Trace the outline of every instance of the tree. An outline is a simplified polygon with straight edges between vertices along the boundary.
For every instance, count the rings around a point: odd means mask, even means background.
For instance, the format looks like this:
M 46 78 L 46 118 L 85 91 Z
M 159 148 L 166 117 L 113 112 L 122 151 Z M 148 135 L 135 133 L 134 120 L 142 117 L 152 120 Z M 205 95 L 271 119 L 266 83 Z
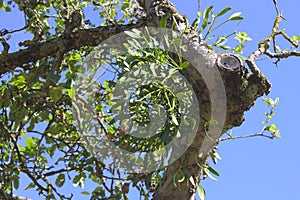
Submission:
M 72 195 L 65 192 L 60 187 L 70 182 L 82 187 L 88 179 L 96 183 L 91 193 L 83 192 L 93 199 L 125 199 L 132 186 L 136 187 L 144 198 L 149 198 L 153 193 L 153 199 L 194 199 L 197 189 L 200 195 L 204 195 L 199 182 L 211 173 L 218 174 L 207 162 L 209 156 L 215 161 L 218 157 L 215 148 L 223 134 L 232 128 L 242 124 L 244 112 L 252 107 L 257 98 L 268 93 L 271 85 L 255 64 L 256 58 L 262 55 L 278 59 L 300 55 L 298 51 L 282 51 L 276 45 L 276 36 L 280 35 L 294 46 L 298 47 L 299 36 L 290 37 L 278 27 L 282 17 L 274 0 L 277 15 L 270 36 L 260 42 L 257 50 L 247 58 L 240 56 L 245 43 L 250 39 L 245 32 L 237 33 L 236 38 L 241 44 L 232 49 L 235 54 L 230 53 L 216 54 L 214 47 L 229 52 L 228 47 L 224 46 L 227 37 L 221 37 L 211 44 L 205 42 L 213 29 L 217 27 L 214 23 L 216 18 L 228 14 L 230 7 L 214 14 L 213 7 L 206 8 L 190 26 L 185 16 L 180 14 L 169 1 L 108 1 L 31 1 L 0 1 L 1 9 L 7 12 L 20 12 L 24 14 L 25 27 L 14 30 L 2 29 L 0 33 L 3 50 L 0 56 L 1 98 L 0 144 L 1 150 L 1 176 L 0 180 L 1 198 L 12 198 L 14 189 L 19 188 L 19 180 L 24 175 L 32 181 L 25 189 L 32 189 L 49 199 L 71 199 Z M 172 163 L 138 173 L 122 170 L 116 165 L 124 165 L 123 161 L 112 163 L 103 162 L 107 157 L 116 155 L 112 151 L 103 152 L 108 149 L 97 148 L 99 140 L 94 140 L 94 135 L 85 134 L 95 126 L 101 127 L 97 133 L 118 147 L 130 152 L 152 152 L 169 143 L 175 138 L 181 138 L 177 150 L 173 149 L 171 157 Z M 144 126 L 156 117 L 165 117 L 166 122 L 158 134 L 146 137 L 142 140 L 129 134 L 131 130 Z M 33 36 L 19 43 L 21 50 L 11 50 L 10 38 L 16 33 L 26 30 Z M 99 74 L 108 79 L 102 82 L 93 82 L 89 75 L 96 75 L 99 65 L 106 66 L 111 75 L 107 76 Z M 272 138 L 280 136 L 276 126 L 267 124 L 258 135 Z M 181 105 L 182 99 L 187 100 L 185 108 L 191 107 L 191 103 L 198 102 L 194 110 L 201 110 L 200 119 L 191 114 L 193 109 L 183 111 Z M 171 76 L 171 84 L 163 84 L 163 80 L 151 82 L 151 73 Z M 100 17 L 93 23 L 85 10 L 88 5 L 99 11 Z M 181 137 L 177 134 L 181 124 L 196 128 L 195 136 L 184 131 Z M 142 82 L 126 82 L 127 72 L 132 72 L 136 80 L 142 72 L 146 74 Z M 136 91 L 131 101 L 121 102 L 131 92 L 115 93 L 115 91 L 125 91 L 132 86 Z M 276 101 L 265 99 L 266 103 L 271 107 L 271 112 L 266 115 L 266 122 L 270 120 Z M 233 13 L 224 22 L 243 20 L 240 13 Z M 135 157 L 131 160 L 125 160 L 140 166 L 147 158 Z M 156 113 L 159 109 L 164 107 L 165 115 Z M 125 114 L 120 119 L 115 116 L 121 111 Z M 153 163 L 147 160 L 147 167 L 151 169 Z M 193 138 L 190 144 L 181 140 Z M 127 113 L 135 123 L 127 121 Z M 116 41 L 123 47 L 113 46 Z M 149 66 L 150 71 L 145 71 L 144 66 Z M 174 93 L 174 89 L 181 89 L 179 93 Z M 264 131 L 269 131 L 272 135 L 266 135 Z M 136 134 L 143 134 L 139 128 Z M 124 80 L 119 85 L 116 80 Z M 184 85 L 187 81 L 191 87 Z M 87 69 L 83 63 L 89 64 Z M 162 107 L 154 107 L 159 103 Z M 245 62 L 250 71 L 244 66 Z M 183 116 L 191 117 L 186 120 Z M 194 91 L 194 96 L 189 94 Z

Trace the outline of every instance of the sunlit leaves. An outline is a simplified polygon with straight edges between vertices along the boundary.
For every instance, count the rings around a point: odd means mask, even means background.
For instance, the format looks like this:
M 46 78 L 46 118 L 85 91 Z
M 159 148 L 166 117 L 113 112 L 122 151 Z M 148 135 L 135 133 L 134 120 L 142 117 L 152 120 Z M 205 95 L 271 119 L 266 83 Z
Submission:
M 278 97 L 274 100 L 271 98 L 263 98 L 263 100 L 269 107 L 273 107 L 277 106 L 279 102 L 279 98 Z
M 26 139 L 26 145 L 28 149 L 33 149 L 35 147 L 33 139 L 29 137 L 29 138 Z
M 271 138 L 275 137 L 280 137 L 280 132 L 276 125 L 275 124 L 271 124 L 269 123 L 272 118 L 274 117 L 275 113 L 275 108 L 278 104 L 279 102 L 279 98 L 277 98 L 274 100 L 271 98 L 263 98 L 263 101 L 268 105 L 266 106 L 270 107 L 270 111 L 265 113 L 266 120 L 261 124 L 265 124 L 265 129 L 262 131 L 268 131 L 272 134 Z
M 179 69 L 183 69 L 188 67 L 189 66 L 189 62 L 187 61 L 183 62 L 179 67 Z
M 233 8 L 229 7 L 224 8 L 222 11 L 221 11 L 218 13 L 217 13 L 216 17 L 219 17 L 225 14 L 231 10 Z
M 199 184 L 198 183 L 197 189 L 197 193 L 200 199 L 201 200 L 206 200 L 206 196 L 204 188 Z
M 212 47 L 216 47 L 224 51 L 227 51 L 231 49 L 236 53 L 242 53 L 242 51 L 244 47 L 244 43 L 251 40 L 244 32 L 240 32 L 236 34 L 236 32 L 230 33 L 229 35 L 225 35 L 217 37 L 211 33 L 218 29 L 222 27 L 227 23 L 230 22 L 239 21 L 243 20 L 243 17 L 241 16 L 241 12 L 237 12 L 232 14 L 226 19 L 225 16 L 232 10 L 231 7 L 227 7 L 220 11 L 215 14 L 214 11 L 213 6 L 210 6 L 205 9 L 203 13 L 203 20 L 201 25 L 200 23 L 200 19 L 201 13 L 199 12 L 197 17 L 194 21 L 192 25 L 193 28 L 198 31 L 199 35 L 209 44 L 211 44 Z M 233 48 L 231 46 L 225 45 L 228 40 L 228 38 L 232 36 L 232 35 L 236 35 L 236 39 L 239 40 L 240 44 Z M 217 23 L 219 20 L 224 20 L 218 23 Z
M 203 13 L 203 20 L 202 25 L 200 31 L 200 32 L 204 30 L 208 25 L 210 23 L 211 23 L 209 20 L 210 15 L 212 15 L 212 12 L 213 6 L 209 6 L 211 7 L 206 8 Z
M 215 169 L 208 165 L 200 165 L 200 166 L 203 170 L 205 179 L 207 177 L 208 177 L 212 179 L 213 180 L 217 180 L 213 175 L 217 176 L 221 176 L 220 175 Z
M 167 24 L 167 20 L 169 15 L 168 14 L 164 16 L 161 18 L 160 24 L 161 28 L 166 28 Z
M 0 0 L 0 7 L 3 11 L 8 12 L 12 11 L 11 10 L 11 8 L 7 5 L 6 4 L 6 3 L 2 1 L 4 0 Z
M 86 175 L 83 173 L 79 173 L 81 174 L 76 175 L 73 180 L 73 185 L 74 187 L 79 186 L 82 188 L 84 187 L 85 179 L 86 179 Z
M 230 21 L 237 21 L 245 19 L 241 16 L 241 12 L 237 12 L 233 14 L 227 19 Z
M 280 131 L 278 130 L 276 125 L 274 124 L 270 124 L 272 125 L 268 125 L 265 130 L 269 131 L 270 132 L 271 132 L 274 137 L 280 137 Z
M 201 12 L 197 12 L 198 17 L 193 21 L 192 26 L 195 30 L 199 30 L 198 29 L 201 19 L 202 12 L 201 14 Z
M 245 32 L 238 32 L 237 34 L 236 32 L 234 39 L 238 41 L 239 42 L 239 46 L 238 44 L 235 48 L 231 49 L 233 50 L 233 52 L 237 53 L 241 53 L 239 54 L 243 53 L 244 45 L 244 43 L 248 42 L 252 40 L 252 38 L 248 36 L 249 35 Z
M 249 35 L 245 32 L 240 32 L 236 33 L 235 39 L 240 43 L 242 44 L 246 42 L 248 42 L 252 40 L 252 38 L 248 36 Z
M 296 35 L 298 36 L 293 36 L 291 39 L 298 42 L 300 41 L 300 35 Z

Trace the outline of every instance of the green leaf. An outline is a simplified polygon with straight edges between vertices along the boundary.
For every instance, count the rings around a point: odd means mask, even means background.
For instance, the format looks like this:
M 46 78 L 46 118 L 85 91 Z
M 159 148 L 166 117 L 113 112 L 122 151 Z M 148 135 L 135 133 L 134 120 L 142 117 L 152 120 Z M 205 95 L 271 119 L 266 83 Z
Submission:
M 62 95 L 62 89 L 58 87 L 54 87 L 50 89 L 50 96 L 51 98 L 55 103 L 61 99 Z
M 275 124 L 272 124 L 268 126 L 267 125 L 266 130 L 272 132 L 276 132 L 277 130 L 277 128 Z
M 208 169 L 211 173 L 217 176 L 221 176 L 220 175 L 216 170 L 209 166 Z
M 63 174 L 59 174 L 56 178 L 55 184 L 59 187 L 62 187 L 65 182 L 65 175 Z
M 238 53 L 242 53 L 244 48 L 244 45 L 237 45 L 236 47 L 232 49 L 233 52 Z
M 0 2 L 0 6 L 2 10 L 6 12 L 10 12 L 11 10 L 12 9 L 8 6 L 1 0 Z
M 30 183 L 27 187 L 24 188 L 24 190 L 31 189 L 31 188 L 35 188 L 35 184 L 34 183 Z
M 75 87 L 72 85 L 70 89 L 67 90 L 68 94 L 69 97 L 73 100 L 75 96 Z
M 16 189 L 16 191 L 19 187 L 19 177 L 20 176 L 16 175 L 14 176 L 13 177 L 13 181 L 14 189 Z
M 216 41 L 215 45 L 218 46 L 224 45 L 227 41 L 227 38 L 223 37 L 221 37 Z
M 210 14 L 213 8 L 213 5 L 209 7 L 204 10 L 203 18 L 204 20 L 208 20 Z
M 239 20 L 243 20 L 243 17 L 239 15 L 241 15 L 241 12 L 237 12 L 233 14 L 228 18 L 228 20 L 233 21 Z
M 232 9 L 230 8 L 232 7 L 226 7 L 228 8 L 224 8 L 223 10 L 218 13 L 217 13 L 216 17 L 219 17 L 225 14 Z
M 12 81 L 12 85 L 14 85 L 20 88 L 24 87 L 25 85 L 26 87 L 25 77 L 21 75 L 20 75 L 18 76 L 17 76 L 16 80 L 14 80 Z
M 277 106 L 279 102 L 279 98 L 278 97 L 274 100 L 271 98 L 263 98 L 263 100 L 269 107 L 273 107 Z
M 200 23 L 200 17 L 197 18 L 193 21 L 192 26 L 195 30 L 197 30 Z
M 169 14 L 164 15 L 161 19 L 160 22 L 161 29 L 162 28 L 166 28 L 167 24 L 167 20 L 169 16 Z
M 26 144 L 27 148 L 31 149 L 34 148 L 35 145 L 34 144 L 33 139 L 29 137 L 29 138 L 26 139 Z
M 182 63 L 179 68 L 182 69 L 187 68 L 189 66 L 189 62 L 187 61 L 186 61 Z
M 293 36 L 291 39 L 295 41 L 300 41 L 300 35 L 296 36 Z
M 252 40 L 252 38 L 248 36 L 249 35 L 245 32 L 238 32 L 234 38 L 239 41 L 239 43 L 243 44 L 244 43 Z
M 230 46 L 226 46 L 220 45 L 217 47 L 223 50 L 227 50 L 230 49 Z
M 89 195 L 91 194 L 87 191 L 83 191 L 82 193 L 81 191 L 81 194 L 85 195 Z
M 204 124 L 207 126 L 210 125 L 218 125 L 218 121 L 216 120 L 210 120 Z
M 75 176 L 73 180 L 73 186 L 75 187 L 79 185 L 79 186 L 83 188 L 84 187 L 85 177 L 86 179 L 85 174 L 79 174 Z
M 218 180 L 213 176 L 211 174 L 209 167 L 202 169 L 204 170 L 206 175 L 213 180 L 217 181 L 215 180 Z
M 206 197 L 204 188 L 199 184 L 198 184 L 197 188 L 197 192 L 200 199 L 202 200 L 206 200 Z

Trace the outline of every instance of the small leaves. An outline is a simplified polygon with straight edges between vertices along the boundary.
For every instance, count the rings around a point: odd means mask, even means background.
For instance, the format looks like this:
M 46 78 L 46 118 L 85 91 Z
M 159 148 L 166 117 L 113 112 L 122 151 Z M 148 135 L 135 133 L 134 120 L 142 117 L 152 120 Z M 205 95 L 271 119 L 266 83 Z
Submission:
M 19 187 L 19 175 L 17 174 L 13 176 L 13 184 L 15 190 L 16 188 L 16 191 Z
M 198 12 L 198 17 L 193 21 L 192 26 L 195 30 L 197 30 L 199 26 L 201 19 L 200 20 L 201 14 L 201 12 Z
M 0 3 L 0 7 L 3 11 L 8 12 L 12 11 L 10 10 L 12 9 L 8 6 L 1 0 Z
M 249 35 L 245 32 L 239 32 L 237 33 L 236 34 L 235 38 L 239 43 L 243 44 L 244 43 L 252 40 L 252 38 L 248 36 Z
M 293 36 L 291 39 L 298 42 L 300 41 L 300 35 L 296 36 Z
M 271 98 L 263 98 L 263 100 L 269 107 L 273 107 L 277 106 L 279 102 L 279 98 L 278 97 L 274 100 Z
M 31 139 L 30 137 L 26 139 L 26 145 L 28 149 L 33 149 L 35 147 L 32 137 Z
M 206 196 L 204 188 L 199 184 L 198 184 L 197 188 L 197 192 L 200 199 L 202 200 L 206 200 Z
M 58 87 L 54 87 L 50 89 L 50 96 L 52 100 L 56 103 L 57 102 L 61 99 L 62 95 L 62 89 Z
M 75 87 L 73 86 L 71 86 L 71 88 L 67 90 L 68 96 L 72 99 L 74 99 L 75 95 Z
M 210 25 L 209 16 L 210 16 L 212 12 L 213 6 L 211 6 L 209 7 L 204 10 L 203 18 L 204 20 L 201 27 L 201 31 L 203 31 L 208 25 L 209 23 Z
M 233 14 L 227 19 L 231 21 L 243 20 L 244 19 L 241 15 L 241 12 L 237 12 Z
M 217 176 L 221 176 L 220 175 L 215 169 L 210 166 L 209 165 L 208 169 L 211 173 Z
M 91 194 L 87 191 L 83 191 L 82 193 L 81 191 L 81 194 L 85 195 L 89 195 Z
M 206 20 L 208 20 L 210 14 L 211 14 L 213 7 L 214 6 L 209 6 L 211 7 L 206 8 L 203 13 L 205 13 L 203 15 L 203 19 Z
M 183 69 L 188 67 L 189 66 L 189 62 L 187 61 L 183 62 L 179 67 L 179 69 Z
M 225 14 L 231 10 L 233 8 L 229 7 L 224 8 L 222 11 L 221 11 L 218 13 L 217 13 L 216 17 L 219 17 Z
M 55 184 L 59 187 L 62 187 L 65 182 L 65 175 L 63 174 L 59 174 L 56 178 Z
M 86 179 L 86 175 L 82 173 L 77 175 L 76 175 L 73 180 L 73 186 L 75 187 L 79 185 L 82 189 L 84 187 L 85 179 Z
M 221 37 L 216 41 L 215 46 L 219 46 L 218 47 L 222 46 L 227 42 L 227 38 L 223 37 Z
M 276 125 L 274 124 L 272 124 L 268 126 L 264 129 L 270 132 L 272 132 L 272 136 L 275 137 L 280 137 L 280 131 L 278 130 Z
M 164 15 L 161 19 L 160 22 L 161 29 L 162 28 L 166 28 L 167 24 L 167 20 L 169 16 L 169 14 Z

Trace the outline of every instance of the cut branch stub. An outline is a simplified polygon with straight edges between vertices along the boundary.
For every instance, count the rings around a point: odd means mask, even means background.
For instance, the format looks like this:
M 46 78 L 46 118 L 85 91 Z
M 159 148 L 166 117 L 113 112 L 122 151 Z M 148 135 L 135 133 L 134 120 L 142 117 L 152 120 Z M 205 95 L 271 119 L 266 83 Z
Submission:
M 236 71 L 240 71 L 241 66 L 243 63 L 241 59 L 235 55 L 226 53 L 224 54 L 220 54 L 217 59 L 217 63 L 218 67 L 225 70 Z

